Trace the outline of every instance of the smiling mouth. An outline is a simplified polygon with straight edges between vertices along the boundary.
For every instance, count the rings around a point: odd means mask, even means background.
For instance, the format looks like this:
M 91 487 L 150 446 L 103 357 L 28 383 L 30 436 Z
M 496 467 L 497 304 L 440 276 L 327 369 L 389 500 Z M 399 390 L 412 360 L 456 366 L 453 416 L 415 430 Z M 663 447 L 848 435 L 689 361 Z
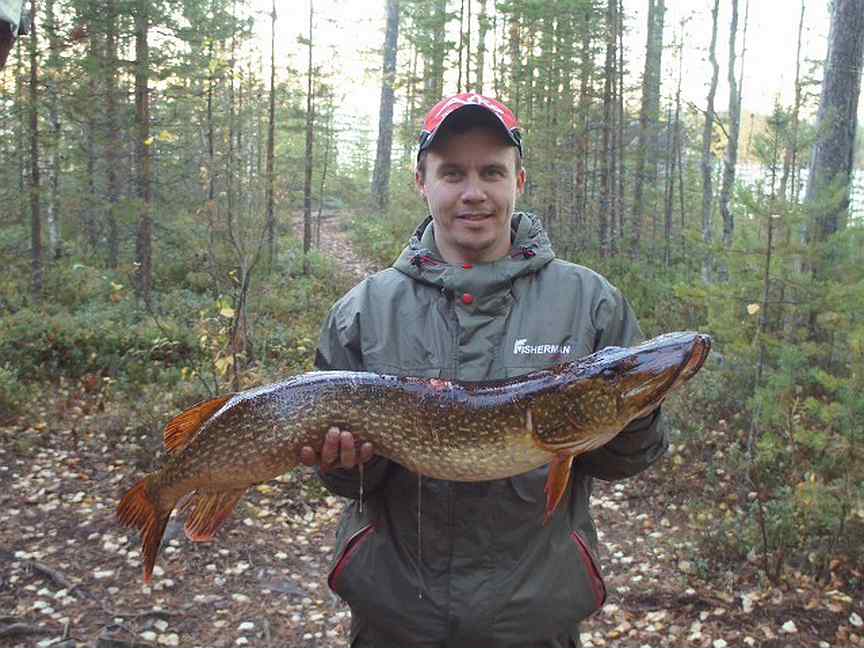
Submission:
M 493 217 L 493 214 L 485 213 L 479 214 L 461 214 L 457 217 L 462 220 L 475 221 L 480 221 L 489 218 Z

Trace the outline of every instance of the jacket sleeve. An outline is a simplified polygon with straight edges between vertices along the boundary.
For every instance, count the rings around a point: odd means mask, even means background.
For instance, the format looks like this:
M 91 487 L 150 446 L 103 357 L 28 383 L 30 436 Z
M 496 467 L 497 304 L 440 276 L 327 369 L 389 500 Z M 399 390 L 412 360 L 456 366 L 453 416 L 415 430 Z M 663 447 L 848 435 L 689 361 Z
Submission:
M 355 309 L 350 308 L 350 293 L 332 307 L 322 327 L 315 359 L 316 368 L 324 371 L 337 370 L 360 371 L 365 370 L 360 342 L 359 325 L 359 315 Z M 353 499 L 360 499 L 360 468 L 348 469 L 335 469 L 325 472 L 318 466 L 316 471 L 326 488 L 334 494 Z M 391 464 L 388 459 L 376 455 L 363 465 L 363 484 L 364 496 L 380 488 L 386 480 Z
M 662 415 L 659 407 L 648 415 L 633 421 L 619 434 L 605 445 L 577 459 L 577 467 L 588 475 L 607 480 L 623 479 L 637 474 L 662 457 L 668 446 Z M 609 346 L 631 346 L 640 342 L 643 336 L 635 315 L 626 300 L 616 288 L 609 286 L 597 303 L 592 315 L 597 333 L 593 350 L 598 351 Z

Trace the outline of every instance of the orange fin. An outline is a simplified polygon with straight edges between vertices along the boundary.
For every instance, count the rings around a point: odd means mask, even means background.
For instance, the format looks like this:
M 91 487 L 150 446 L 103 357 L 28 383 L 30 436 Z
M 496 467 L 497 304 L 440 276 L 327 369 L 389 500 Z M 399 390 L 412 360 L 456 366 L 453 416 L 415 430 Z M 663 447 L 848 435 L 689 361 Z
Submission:
M 174 454 L 185 448 L 205 422 L 223 406 L 234 394 L 230 394 L 211 400 L 202 402 L 184 411 L 169 422 L 164 431 L 164 445 L 169 454 Z
M 230 516 L 239 500 L 245 494 L 246 488 L 222 491 L 199 492 L 186 504 L 185 509 L 193 509 L 187 518 L 184 529 L 187 538 L 195 542 L 206 542 L 212 540 L 218 530 Z
M 164 513 L 158 510 L 149 490 L 149 484 L 150 478 L 145 477 L 134 486 L 122 499 L 115 514 L 122 525 L 136 528 L 140 531 L 144 561 L 144 580 L 147 585 L 151 582 L 153 570 L 167 523 L 171 513 L 171 509 Z
M 546 494 L 546 506 L 544 518 L 544 525 L 548 524 L 552 516 L 558 505 L 563 498 L 570 480 L 570 475 L 574 456 L 558 454 L 550 464 L 547 481 L 544 489 Z

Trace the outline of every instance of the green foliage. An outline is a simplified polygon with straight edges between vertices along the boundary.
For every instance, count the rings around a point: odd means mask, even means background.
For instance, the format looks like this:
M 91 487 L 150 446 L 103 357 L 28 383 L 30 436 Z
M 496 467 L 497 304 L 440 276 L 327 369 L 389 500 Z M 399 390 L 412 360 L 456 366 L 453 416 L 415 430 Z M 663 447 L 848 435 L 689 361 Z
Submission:
M 156 368 L 171 367 L 190 360 L 196 353 L 195 340 L 176 322 L 172 327 L 172 339 L 168 339 L 155 323 L 129 304 L 115 304 L 108 302 L 95 302 L 72 312 L 60 309 L 50 312 L 33 308 L 26 308 L 0 320 L 0 354 L 30 381 L 49 380 L 59 375 L 78 377 L 86 373 L 116 376 L 123 374 L 142 379 Z
M 0 368 L 0 424 L 7 418 L 20 413 L 24 410 L 32 391 L 29 386 L 21 378 L 19 370 L 10 364 L 2 364 Z

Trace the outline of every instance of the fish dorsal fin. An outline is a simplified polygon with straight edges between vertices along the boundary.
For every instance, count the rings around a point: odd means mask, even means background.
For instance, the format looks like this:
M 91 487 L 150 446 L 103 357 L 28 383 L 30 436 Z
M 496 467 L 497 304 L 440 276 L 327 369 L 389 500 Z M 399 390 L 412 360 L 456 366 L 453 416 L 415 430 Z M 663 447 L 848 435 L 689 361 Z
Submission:
M 212 400 L 202 402 L 184 411 L 169 422 L 164 431 L 164 444 L 166 451 L 170 454 L 175 454 L 185 448 L 205 422 L 223 406 L 233 395 L 229 394 Z

